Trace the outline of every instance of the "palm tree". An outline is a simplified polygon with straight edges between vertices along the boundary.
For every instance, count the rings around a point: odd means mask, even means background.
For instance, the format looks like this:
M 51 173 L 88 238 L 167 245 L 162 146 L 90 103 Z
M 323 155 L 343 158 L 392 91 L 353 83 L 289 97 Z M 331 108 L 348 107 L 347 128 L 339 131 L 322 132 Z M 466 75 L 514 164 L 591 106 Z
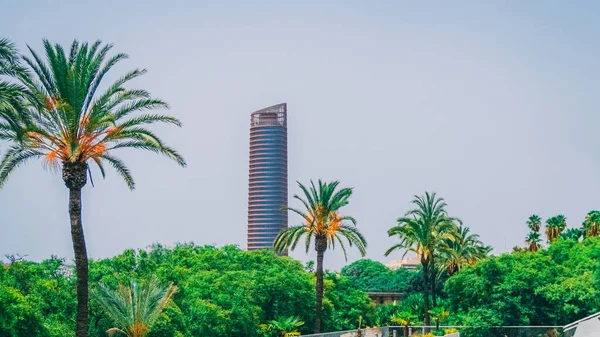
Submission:
M 94 293 L 96 299 L 104 310 L 106 314 L 113 322 L 116 326 L 106 331 L 110 336 L 118 332 L 130 337 L 142 337 L 146 336 L 161 313 L 177 290 L 177 288 L 172 283 L 165 287 L 159 285 L 158 279 L 153 276 L 141 285 L 136 282 L 131 282 L 129 287 L 121 285 L 114 291 L 102 284 L 98 288 Z
M 535 252 L 539 250 L 541 241 L 540 234 L 537 232 L 532 231 L 529 234 L 526 238 L 526 242 L 528 245 L 528 250 L 532 252 Z
M 450 276 L 451 276 L 457 272 L 465 266 L 472 265 L 486 257 L 492 248 L 483 244 L 477 234 L 470 234 L 470 228 L 466 226 L 460 225 L 456 230 L 456 234 L 454 238 L 444 240 L 440 249 L 440 253 L 441 261 Z
M 261 324 L 260 326 L 261 330 L 265 336 L 271 336 L 275 334 L 278 337 L 284 337 L 288 335 L 288 334 L 297 333 L 296 329 L 305 324 L 297 317 L 279 317 L 278 319 L 269 321 L 267 324 Z
M 600 211 L 595 210 L 591 210 L 587 215 L 583 224 L 583 226 L 585 230 L 585 236 L 588 237 L 595 236 L 599 236 L 600 234 Z
M 345 238 L 350 246 L 356 245 L 362 256 L 366 255 L 366 240 L 356 228 L 356 220 L 350 216 L 344 216 L 340 215 L 340 209 L 349 203 L 348 199 L 352 194 L 352 188 L 342 188 L 336 191 L 339 181 L 328 183 L 319 180 L 316 187 L 312 180 L 310 189 L 298 182 L 299 187 L 303 191 L 304 199 L 297 195 L 293 196 L 303 204 L 305 211 L 294 208 L 287 208 L 300 215 L 305 220 L 303 224 L 283 229 L 274 240 L 274 249 L 280 253 L 288 249 L 294 249 L 302 236 L 306 235 L 305 242 L 306 252 L 310 249 L 312 239 L 314 239 L 315 249 L 317 253 L 316 270 L 316 308 L 315 333 L 320 333 L 323 292 L 323 263 L 325 251 L 329 248 L 335 248 L 336 242 L 341 247 L 345 257 L 347 253 L 346 248 L 342 239 Z
M 535 232 L 539 232 L 542 221 L 542 219 L 537 215 L 534 214 L 530 216 L 527 222 L 527 224 L 531 231 Z
M 570 228 L 566 230 L 559 236 L 563 239 L 568 240 L 574 240 L 578 241 L 582 238 L 585 237 L 585 230 L 580 228 Z
M 446 318 L 449 316 L 449 312 L 443 307 L 436 307 L 429 311 L 435 322 L 436 330 L 438 330 L 441 322 Z
M 427 193 L 423 196 L 416 196 L 412 203 L 418 207 L 407 212 L 404 217 L 398 219 L 398 225 L 388 230 L 388 236 L 398 236 L 400 241 L 385 252 L 386 257 L 395 250 L 405 249 L 404 256 L 410 251 L 415 252 L 420 258 L 423 270 L 424 284 L 424 307 L 425 325 L 430 326 L 429 303 L 429 298 L 430 290 L 435 279 L 430 276 L 431 270 L 435 265 L 434 256 L 442 240 L 454 240 L 456 233 L 456 228 L 455 221 L 459 221 L 458 219 L 449 217 L 445 209 L 447 205 L 442 198 L 437 198 L 435 193 Z
M 42 158 L 46 167 L 62 170 L 62 178 L 69 191 L 69 211 L 77 280 L 77 298 L 76 337 L 87 337 L 88 279 L 88 262 L 81 216 L 81 192 L 91 172 L 88 163 L 93 162 L 98 166 L 101 176 L 105 176 L 105 164 L 111 165 L 131 190 L 135 186 L 131 173 L 123 161 L 112 154 L 119 148 L 129 148 L 149 151 L 164 155 L 185 167 L 185 161 L 175 150 L 164 144 L 162 140 L 144 126 L 155 123 L 181 124 L 178 119 L 166 115 L 145 113 L 150 110 L 169 108 L 166 102 L 151 97 L 147 91 L 139 89 L 125 89 L 124 84 L 144 74 L 145 70 L 136 69 L 119 78 L 102 92 L 97 91 L 102 81 L 114 65 L 127 58 L 126 53 L 107 57 L 112 45 L 102 45 L 101 40 L 91 44 L 74 41 L 67 55 L 60 44 L 53 45 L 44 39 L 46 62 L 29 47 L 33 58 L 23 57 L 34 76 L 19 76 L 19 80 L 27 89 L 28 98 L 28 109 L 0 110 L 0 130 L 4 139 L 13 143 L 0 162 L 0 188 L 5 184 L 10 174 L 21 165 L 32 159 Z
M 400 312 L 391 316 L 390 321 L 394 324 L 405 327 L 404 328 L 404 336 L 407 337 L 409 334 L 409 327 L 414 324 L 417 319 L 417 316 L 410 312 L 406 311 L 403 312 Z
M 549 243 L 550 242 L 558 238 L 562 232 L 566 227 L 566 217 L 563 215 L 559 215 L 550 218 L 546 220 L 546 235 Z

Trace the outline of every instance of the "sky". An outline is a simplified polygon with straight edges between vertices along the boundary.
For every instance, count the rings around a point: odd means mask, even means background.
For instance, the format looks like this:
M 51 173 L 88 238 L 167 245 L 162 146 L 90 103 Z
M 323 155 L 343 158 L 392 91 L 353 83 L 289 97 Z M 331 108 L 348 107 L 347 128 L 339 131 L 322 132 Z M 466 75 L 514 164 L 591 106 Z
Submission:
M 400 251 L 386 258 L 383 254 L 396 241 L 385 233 L 409 209 L 414 195 L 433 190 L 446 200 L 450 215 L 458 217 L 498 253 L 509 251 L 516 245 L 524 245 L 527 217 L 534 212 L 544 218 L 563 213 L 570 227 L 578 227 L 589 210 L 600 208 L 600 100 L 600 3 L 592 1 L 539 1 L 459 1 L 434 3 L 390 1 L 252 1 L 205 2 L 201 1 L 94 1 L 7 1 L 0 3 L 0 36 L 12 39 L 25 54 L 28 46 L 42 53 L 42 38 L 68 46 L 74 40 L 112 42 L 114 52 L 127 52 L 131 58 L 115 67 L 107 83 L 133 68 L 146 68 L 149 72 L 131 84 L 171 103 L 170 113 L 183 120 L 183 128 L 160 126 L 154 130 L 186 157 L 188 168 L 182 168 L 165 158 L 149 153 L 123 152 L 118 154 L 129 164 L 138 185 L 132 193 L 112 170 L 104 181 L 96 171 L 94 188 L 88 184 L 83 190 L 83 219 L 90 258 L 104 258 L 159 242 L 168 245 L 185 242 L 246 247 L 249 133 L 250 112 L 285 101 L 288 105 L 289 193 L 299 193 L 296 181 L 307 183 L 310 179 L 339 180 L 343 186 L 354 187 L 354 194 L 344 212 L 355 217 L 368 242 L 368 258 L 384 262 L 402 257 Z M 41 260 L 53 254 L 72 259 L 67 190 L 59 174 L 45 171 L 40 162 L 30 162 L 15 173 L 0 192 L 0 254 L 27 254 L 29 259 Z M 325 268 L 339 269 L 346 263 L 340 250 L 326 253 Z M 300 248 L 290 255 L 305 262 L 315 257 Z M 348 263 L 361 257 L 355 249 L 348 254 Z M 290 224 L 300 223 L 299 217 L 290 214 Z

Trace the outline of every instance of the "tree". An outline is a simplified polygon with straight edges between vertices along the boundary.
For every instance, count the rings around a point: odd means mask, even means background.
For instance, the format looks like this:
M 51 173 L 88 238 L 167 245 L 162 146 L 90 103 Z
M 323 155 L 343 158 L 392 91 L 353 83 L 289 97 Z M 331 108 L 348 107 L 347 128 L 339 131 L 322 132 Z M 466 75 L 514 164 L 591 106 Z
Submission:
M 407 337 L 409 334 L 409 327 L 414 324 L 414 323 L 417 319 L 417 316 L 411 312 L 407 311 L 403 311 L 393 315 L 390 319 L 390 321 L 394 324 L 405 327 L 404 328 L 404 336 Z
M 566 217 L 563 215 L 559 215 L 550 218 L 546 220 L 546 234 L 548 242 L 551 242 L 559 237 L 562 232 L 566 227 Z
M 307 262 L 305 266 L 305 270 L 310 273 L 313 273 L 314 271 L 314 262 L 315 261 L 311 260 Z
M 452 238 L 447 238 L 442 241 L 442 245 L 440 249 L 441 261 L 444 266 L 450 275 L 452 275 L 460 270 L 462 267 L 475 264 L 478 261 L 485 258 L 492 249 L 490 246 L 486 246 L 482 243 L 477 234 L 470 234 L 470 228 L 462 225 L 456 229 L 456 235 Z
M 362 323 L 366 326 L 373 326 L 377 323 L 376 309 L 372 301 L 365 292 L 353 285 L 353 282 L 347 277 L 331 272 L 325 272 L 324 279 L 324 292 L 323 309 L 322 313 L 323 317 L 321 325 L 323 331 L 342 331 L 350 329 L 356 329 L 356 323 L 362 318 Z
M 312 181 L 309 189 L 297 182 L 304 194 L 304 198 L 294 194 L 295 199 L 299 200 L 306 209 L 302 210 L 294 208 L 287 208 L 303 218 L 304 224 L 283 229 L 274 240 L 274 249 L 280 252 L 290 249 L 294 249 L 302 236 L 306 235 L 305 244 L 307 252 L 310 248 L 311 240 L 314 239 L 317 254 L 316 285 L 316 308 L 315 333 L 319 333 L 321 326 L 321 317 L 323 298 L 323 263 L 325 251 L 329 248 L 334 249 L 337 241 L 346 257 L 346 248 L 342 239 L 345 238 L 350 246 L 356 245 L 362 256 L 366 255 L 366 240 L 356 228 L 356 220 L 350 216 L 344 216 L 340 215 L 340 209 L 348 204 L 348 200 L 352 193 L 352 188 L 342 188 L 337 190 L 339 182 L 335 181 L 330 183 L 323 182 L 319 179 L 317 187 Z
M 20 337 L 25 336 L 55 337 L 73 335 L 72 323 L 75 317 L 75 311 L 76 307 L 74 282 L 70 279 L 71 267 L 64 265 L 64 259 L 53 257 L 37 263 L 25 260 L 17 261 L 4 267 L 0 264 L 0 336 Z
M 182 124 L 176 118 L 160 114 L 138 114 L 144 111 L 169 108 L 166 102 L 151 97 L 147 91 L 138 89 L 125 89 L 124 84 L 144 74 L 145 70 L 136 69 L 119 78 L 102 93 L 97 91 L 106 75 L 115 64 L 127 58 L 127 54 L 119 54 L 106 58 L 113 45 L 102 45 L 101 40 L 91 44 L 74 41 L 67 56 L 61 45 L 44 40 L 46 62 L 29 47 L 33 58 L 23 57 L 34 75 L 19 74 L 19 80 L 27 90 L 27 109 L 0 109 L 0 130 L 2 138 L 13 143 L 0 162 L 0 187 L 5 184 L 10 174 L 21 165 L 32 159 L 42 158 L 47 167 L 62 170 L 62 178 L 69 191 L 69 211 L 77 279 L 77 292 L 78 308 L 76 322 L 76 337 L 87 337 L 88 319 L 88 261 L 81 215 L 81 192 L 91 172 L 88 163 L 95 162 L 104 178 L 105 174 L 104 164 L 110 164 L 124 180 L 131 190 L 135 185 L 131 173 L 122 160 L 112 155 L 119 147 L 146 150 L 167 156 L 182 166 L 186 165 L 184 159 L 173 149 L 168 146 L 144 125 L 157 123 Z
M 434 320 L 436 326 L 436 330 L 439 330 L 440 323 L 449 316 L 449 312 L 443 307 L 435 307 L 429 311 L 430 314 Z
M 598 311 L 600 304 L 597 288 L 600 283 L 595 284 L 593 274 L 599 267 L 597 257 L 600 247 L 600 238 L 588 238 L 581 242 L 570 240 L 556 240 L 546 249 L 541 249 L 535 254 L 524 252 L 505 253 L 499 256 L 493 256 L 461 271 L 447 281 L 444 290 L 448 297 L 446 304 L 455 317 L 463 317 L 461 324 L 468 325 L 478 322 L 491 326 L 556 325 L 565 325 Z
M 146 250 L 127 250 L 114 257 L 98 260 L 90 259 L 89 284 L 103 284 L 110 289 L 117 289 L 120 284 L 129 285 L 132 281 L 147 279 L 155 275 L 163 285 L 171 283 L 178 285 L 178 292 L 159 317 L 146 337 L 166 337 L 199 336 L 224 337 L 235 336 L 260 337 L 259 324 L 283 317 L 297 316 L 306 323 L 297 330 L 305 335 L 314 331 L 315 275 L 304 270 L 304 266 L 297 260 L 279 257 L 271 251 L 263 250 L 249 252 L 234 246 L 214 247 L 180 243 L 171 249 L 156 243 Z M 74 336 L 72 326 L 76 316 L 76 279 L 71 266 L 65 264 L 64 259 L 52 258 L 40 262 L 20 261 L 0 268 L 0 336 L 20 337 L 25 336 L 54 337 Z M 376 308 L 366 293 L 354 286 L 349 278 L 338 274 L 325 272 L 322 328 L 325 332 L 355 329 L 358 318 L 362 315 L 364 324 L 371 326 L 376 325 Z M 89 336 L 105 336 L 107 330 L 116 326 L 97 301 L 92 297 L 89 311 L 90 315 Z M 22 301 L 14 303 L 14 297 L 7 293 L 7 289 L 15 289 Z
M 356 287 L 366 292 L 400 292 L 407 293 L 410 289 L 410 284 L 417 273 L 403 268 L 392 270 L 384 265 L 380 262 L 367 259 L 360 259 L 342 268 L 341 274 L 349 278 Z
M 542 219 L 537 215 L 534 214 L 530 216 L 527 222 L 527 224 L 531 231 L 535 232 L 539 232 L 542 221 Z
M 416 196 L 412 203 L 418 207 L 408 211 L 404 217 L 398 219 L 398 225 L 388 230 L 388 236 L 398 236 L 400 242 L 396 244 L 386 251 L 385 255 L 387 256 L 394 251 L 400 249 L 405 249 L 404 257 L 410 251 L 415 252 L 420 258 L 423 270 L 424 284 L 424 293 L 423 291 L 425 325 L 430 326 L 429 303 L 429 295 L 433 287 L 431 286 L 435 280 L 430 275 L 435 264 L 434 257 L 441 241 L 446 239 L 453 240 L 456 234 L 456 225 L 453 223 L 459 219 L 449 217 L 445 209 L 447 205 L 442 198 L 438 198 L 435 193 L 427 193 L 423 196 Z
M 130 337 L 142 337 L 146 336 L 177 290 L 173 283 L 165 287 L 159 285 L 157 277 L 152 277 L 141 285 L 135 281 L 131 282 L 129 287 L 121 285 L 114 291 L 102 284 L 98 287 L 98 291 L 94 293 L 95 297 L 110 318 L 116 326 L 106 331 L 110 336 L 118 332 Z
M 42 323 L 42 319 L 38 313 L 37 314 L 33 305 L 28 302 L 26 297 L 17 289 L 0 284 L 0 317 L 0 336 L 12 337 L 29 336 L 42 336 L 48 333 Z
M 600 234 L 600 211 L 595 210 L 591 210 L 587 215 L 583 224 L 583 225 L 585 232 L 585 236 L 588 237 L 595 236 L 599 236 Z
M 540 247 L 541 240 L 540 235 L 538 232 L 531 231 L 529 234 L 526 238 L 526 240 L 525 240 L 528 245 L 528 250 L 532 252 L 537 252 Z
M 570 228 L 566 230 L 559 236 L 563 239 L 580 241 L 580 239 L 585 237 L 585 231 L 584 229 L 576 228 Z
M 280 317 L 276 320 L 272 320 L 265 324 L 261 324 L 260 328 L 263 333 L 265 337 L 270 337 L 274 335 L 278 337 L 284 337 L 288 334 L 297 332 L 296 330 L 305 323 L 299 319 L 301 318 L 291 316 L 293 317 Z

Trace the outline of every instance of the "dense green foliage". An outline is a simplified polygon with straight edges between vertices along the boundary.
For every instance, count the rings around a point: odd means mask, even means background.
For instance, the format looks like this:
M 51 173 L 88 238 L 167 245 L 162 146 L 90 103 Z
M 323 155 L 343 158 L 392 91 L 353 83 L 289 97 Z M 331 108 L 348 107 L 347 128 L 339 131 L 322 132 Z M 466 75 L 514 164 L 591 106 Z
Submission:
M 65 268 L 63 260 L 53 257 L 40 263 L 35 263 L 24 261 L 14 263 L 7 267 L 0 267 L 0 336 L 73 336 L 73 326 L 72 322 L 75 316 L 76 305 L 75 294 L 75 280 L 69 276 L 70 270 Z
M 261 336 L 260 324 L 286 317 L 296 316 L 307 324 L 299 328 L 302 333 L 312 332 L 314 318 L 315 276 L 297 261 L 289 258 L 279 258 L 267 251 L 246 252 L 230 245 L 220 249 L 209 246 L 200 247 L 186 244 L 170 249 L 157 245 L 148 250 L 128 250 L 117 257 L 90 262 L 90 278 L 93 290 L 100 282 L 112 288 L 154 275 L 164 284 L 172 282 L 180 288 L 151 331 L 148 337 L 221 336 Z M 522 251 L 491 257 L 463 269 L 447 279 L 438 307 L 445 307 L 450 314 L 442 324 L 483 326 L 496 325 L 563 325 L 600 310 L 600 238 L 587 238 L 581 242 L 558 238 L 547 248 L 536 252 Z M 425 318 L 423 296 L 414 284 L 422 281 L 422 272 L 392 271 L 375 261 L 359 260 L 349 265 L 339 274 L 326 272 L 324 276 L 323 331 L 355 329 L 362 314 L 364 326 L 394 324 L 394 319 L 409 315 L 413 325 L 422 324 Z M 0 336 L 73 336 L 75 309 L 75 281 L 71 271 L 60 258 L 52 258 L 39 263 L 20 261 L 0 269 Z M 407 287 L 408 293 L 399 303 L 375 307 L 361 288 L 389 290 L 386 286 L 395 280 Z M 92 301 L 90 309 L 90 336 L 103 336 L 113 325 L 96 301 Z M 370 275 L 379 277 L 371 282 Z
M 446 282 L 445 291 L 448 297 L 447 302 L 455 320 L 461 321 L 465 324 L 512 325 L 563 325 L 600 310 L 600 277 L 598 265 L 600 254 L 600 240 L 596 238 L 588 238 L 581 242 L 570 240 L 554 240 L 548 249 L 535 252 L 516 252 L 490 258 L 464 270 L 452 277 Z
M 220 336 L 260 336 L 260 324 L 282 317 L 296 316 L 307 323 L 298 329 L 303 333 L 312 332 L 315 309 L 315 274 L 306 272 L 301 263 L 290 258 L 280 258 L 268 251 L 247 252 L 233 246 L 227 246 L 220 249 L 210 246 L 197 246 L 186 244 L 170 249 L 157 245 L 148 250 L 128 250 L 116 257 L 90 262 L 90 283 L 93 290 L 100 282 L 112 288 L 139 279 L 146 279 L 153 275 L 166 284 L 173 282 L 179 289 L 147 337 Z M 75 282 L 71 269 L 66 267 L 63 260 L 53 258 L 39 263 L 24 261 L 13 263 L 0 269 L 0 336 L 73 336 L 75 309 Z M 375 325 L 376 315 L 375 308 L 366 294 L 355 287 L 347 277 L 325 272 L 325 286 L 323 331 L 354 329 L 361 314 L 367 325 Z M 97 302 L 91 300 L 89 336 L 106 336 L 105 331 L 114 326 Z
M 368 259 L 361 259 L 346 266 L 341 270 L 341 274 L 349 278 L 354 286 L 366 292 L 401 292 L 405 293 L 409 291 L 411 287 L 411 282 L 418 273 L 402 268 L 392 270 L 379 262 Z

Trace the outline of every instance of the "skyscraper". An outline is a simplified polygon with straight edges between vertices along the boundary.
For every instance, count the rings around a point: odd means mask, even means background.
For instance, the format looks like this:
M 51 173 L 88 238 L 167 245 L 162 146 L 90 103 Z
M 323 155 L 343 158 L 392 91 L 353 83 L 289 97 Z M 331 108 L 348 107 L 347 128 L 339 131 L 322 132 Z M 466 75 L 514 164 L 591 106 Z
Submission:
M 272 249 L 274 240 L 281 229 L 287 227 L 288 211 L 281 208 L 287 207 L 288 198 L 287 165 L 287 107 L 286 103 L 276 105 L 251 113 L 249 177 L 248 214 L 248 234 L 247 238 L 248 250 L 264 249 L 265 248 Z M 283 255 L 287 255 L 286 251 Z

